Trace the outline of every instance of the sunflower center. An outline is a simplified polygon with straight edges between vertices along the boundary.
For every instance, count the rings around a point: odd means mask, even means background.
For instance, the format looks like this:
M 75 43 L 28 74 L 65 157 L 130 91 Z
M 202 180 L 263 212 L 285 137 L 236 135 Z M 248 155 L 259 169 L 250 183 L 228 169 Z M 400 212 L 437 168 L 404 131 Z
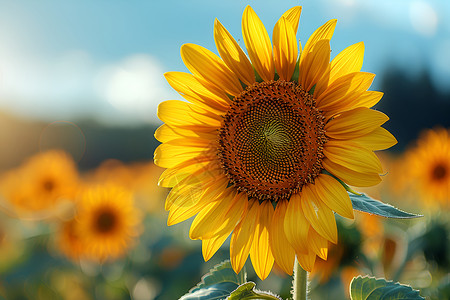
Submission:
M 222 166 L 230 181 L 238 190 L 247 192 L 249 196 L 263 200 L 289 199 L 292 194 L 298 192 L 304 184 L 312 182 L 322 169 L 323 145 L 326 141 L 324 130 L 324 118 L 319 110 L 315 106 L 315 101 L 312 96 L 295 83 L 281 80 L 258 83 L 248 87 L 238 96 L 234 100 L 225 116 L 219 135 L 219 156 Z
M 51 192 L 52 192 L 55 187 L 55 185 L 54 181 L 50 179 L 47 179 L 43 181 L 42 186 L 45 191 L 50 193 Z
M 110 211 L 104 211 L 99 213 L 96 220 L 95 225 L 96 230 L 101 233 L 107 233 L 111 231 L 115 228 L 117 222 L 115 214 Z
M 447 174 L 447 170 L 445 166 L 441 164 L 437 164 L 433 169 L 432 171 L 432 175 L 435 180 L 441 180 L 445 178 Z

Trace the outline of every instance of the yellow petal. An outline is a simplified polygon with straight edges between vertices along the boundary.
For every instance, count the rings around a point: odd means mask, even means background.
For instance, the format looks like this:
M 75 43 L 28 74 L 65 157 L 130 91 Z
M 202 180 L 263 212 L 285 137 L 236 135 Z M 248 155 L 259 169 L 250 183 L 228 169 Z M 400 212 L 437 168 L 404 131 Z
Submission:
M 346 183 L 353 186 L 362 187 L 367 187 L 376 185 L 381 182 L 381 178 L 378 173 L 372 172 L 365 172 L 363 173 L 354 171 L 348 168 L 342 166 L 333 162 L 326 158 L 321 162 L 326 170 L 340 179 Z
M 210 178 L 204 177 L 200 177 L 201 181 L 194 182 L 189 180 L 191 178 L 184 179 L 181 184 L 172 189 L 166 199 L 165 208 L 167 210 L 174 210 L 173 206 L 179 209 L 195 206 L 199 199 L 201 197 L 205 196 L 213 201 L 215 198 L 224 193 L 228 184 L 228 179 L 225 175 Z
M 283 14 L 282 17 L 286 18 L 292 25 L 293 27 L 294 34 L 296 34 L 298 29 L 299 19 L 301 14 L 302 8 L 301 6 L 295 6 L 290 9 Z
M 217 200 L 220 195 L 225 192 L 225 189 L 219 190 L 215 196 L 207 192 L 208 190 L 193 189 L 187 194 L 182 195 L 178 193 L 179 197 L 171 204 L 167 223 L 169 227 L 173 225 L 184 221 L 192 217 L 198 213 L 207 205 L 212 202 Z
M 285 233 L 284 226 L 284 221 L 287 208 L 288 202 L 287 200 L 279 200 L 275 209 L 270 228 L 270 243 L 273 255 L 278 266 L 285 272 L 290 275 L 292 275 L 295 258 L 295 251 L 290 245 Z
M 360 42 L 348 47 L 342 51 L 333 59 L 331 63 L 330 76 L 330 83 L 334 81 L 338 78 L 353 72 L 358 72 L 362 69 L 364 54 L 364 43 Z
M 236 227 L 231 237 L 230 248 L 230 258 L 233 269 L 238 274 L 246 262 L 252 245 L 256 225 L 255 222 L 259 217 L 258 201 L 250 200 L 250 202 L 247 209 L 244 213 L 242 219 Z
M 255 220 L 256 224 L 255 233 L 250 251 L 250 257 L 256 273 L 260 279 L 264 280 L 269 274 L 272 268 L 274 262 L 274 258 L 270 247 L 269 238 L 269 231 L 274 211 L 271 201 L 263 201 L 259 206 L 259 219 Z
M 381 99 L 382 98 L 384 93 L 383 92 L 375 91 L 367 91 L 363 93 L 356 99 L 356 100 L 354 105 L 360 107 L 366 107 L 370 108 L 377 104 Z
M 297 253 L 297 258 L 298 262 L 302 268 L 308 272 L 312 272 L 316 258 L 316 254 L 311 250 L 309 250 L 306 254 L 304 253 Z
M 171 126 L 167 124 L 163 124 L 156 130 L 154 135 L 157 140 L 163 143 L 172 140 L 182 138 L 197 138 L 213 140 L 217 139 L 217 133 L 212 133 L 196 131 L 175 126 Z
M 244 41 L 250 58 L 256 71 L 264 81 L 269 81 L 274 79 L 275 71 L 272 53 L 272 45 L 268 34 L 262 22 L 251 7 L 247 6 L 244 11 L 242 21 L 242 29 Z
M 293 194 L 290 199 L 286 211 L 284 225 L 284 230 L 289 243 L 294 249 L 296 253 L 307 253 L 308 250 L 307 239 L 308 232 L 310 225 L 306 218 L 305 218 L 301 203 L 302 201 L 302 195 L 298 194 Z
M 202 239 L 202 253 L 205 261 L 208 261 L 217 251 L 222 245 L 228 237 L 230 235 L 231 231 L 227 233 L 229 234 L 218 235 L 207 238 Z
M 164 122 L 170 125 L 182 125 L 200 126 L 209 127 L 212 129 L 216 129 L 221 127 L 220 115 L 216 115 L 201 108 L 192 104 L 177 100 L 170 100 L 162 102 L 158 105 L 158 117 Z
M 316 190 L 317 194 L 322 201 L 332 210 L 344 217 L 352 219 L 354 218 L 352 203 L 350 199 L 348 194 L 343 186 L 337 180 L 330 176 L 325 174 L 320 174 L 315 180 Z
M 313 184 L 309 184 L 303 187 L 302 195 L 303 195 L 301 204 L 306 218 L 314 229 L 322 236 L 332 242 L 337 244 L 337 229 L 334 214 L 321 200 L 317 198 L 315 190 L 315 186 Z
M 326 40 L 321 40 L 316 43 L 310 52 L 305 55 L 302 54 L 303 60 L 301 60 L 299 68 L 299 83 L 306 91 L 310 91 L 312 88 L 326 72 L 329 63 L 330 55 L 330 50 L 329 39 L 324 39 Z
M 216 203 L 212 203 L 204 208 L 195 218 L 191 226 L 189 235 L 191 239 L 199 239 L 208 238 L 214 235 L 222 235 L 234 229 L 241 217 L 247 205 L 248 201 L 245 193 L 237 193 L 237 191 L 233 189 L 226 189 L 230 191 L 223 195 L 221 199 Z
M 236 41 L 220 22 L 216 18 L 214 26 L 214 37 L 216 46 L 221 57 L 225 63 L 238 77 L 241 81 L 247 85 L 252 85 L 256 81 L 254 72 L 251 64 L 246 55 Z
M 351 140 L 354 142 L 362 146 L 371 150 L 383 150 L 391 147 L 397 144 L 397 140 L 390 132 L 380 126 L 370 133 L 358 138 Z
M 338 78 L 317 98 L 317 105 L 319 109 L 324 110 L 335 110 L 345 106 L 345 104 L 353 101 L 369 88 L 376 74 L 367 73 L 363 72 L 354 72 L 356 73 L 351 73 Z
M 194 75 L 198 76 L 215 85 L 224 89 L 224 91 L 236 97 L 242 91 L 242 87 L 237 77 L 217 55 L 205 48 L 194 44 L 184 44 L 181 48 L 181 56 L 186 66 Z
M 363 136 L 371 132 L 389 120 L 389 117 L 382 112 L 363 107 L 359 107 L 342 113 L 336 117 L 332 119 L 325 125 L 326 135 L 335 139 L 351 139 Z
M 205 148 L 191 147 L 175 147 L 166 143 L 165 143 L 158 146 L 155 151 L 154 156 L 154 163 L 158 166 L 165 168 L 171 168 L 176 166 L 179 164 L 191 159 L 197 158 L 198 157 L 200 161 L 205 152 Z
M 301 56 L 300 61 L 303 61 L 305 57 L 314 47 L 317 42 L 321 40 L 326 39 L 331 40 L 337 21 L 336 19 L 332 19 L 334 20 L 330 20 L 316 30 L 310 37 L 305 45 Z
M 343 141 L 329 140 L 324 146 L 323 152 L 325 156 L 333 162 L 340 165 L 357 172 L 366 173 L 364 172 L 373 173 L 381 173 L 383 172 L 381 164 L 377 156 L 372 151 L 362 147 L 355 143 L 347 141 Z
M 181 95 L 193 103 L 200 104 L 220 111 L 224 111 L 228 108 L 230 100 L 224 91 L 198 78 L 191 74 L 182 72 L 166 72 L 164 75 L 169 84 Z
M 310 248 L 315 254 L 324 260 L 328 259 L 327 258 L 328 252 L 328 240 L 324 238 L 319 234 L 311 227 L 310 228 L 308 236 L 308 237 Z
M 201 176 L 205 174 L 211 174 L 210 178 L 214 178 L 211 172 L 216 172 L 221 168 L 216 162 L 206 161 L 199 162 L 195 157 L 194 159 L 186 161 L 172 168 L 166 169 L 161 175 L 158 182 L 158 185 L 164 187 L 173 187 L 181 183 L 181 181 L 185 179 L 190 176 L 197 178 L 202 178 L 197 176 Z
M 296 38 L 295 33 L 290 23 L 283 17 L 276 23 L 274 28 L 273 35 L 273 51 L 275 67 L 279 75 L 282 80 L 290 81 L 295 68 L 296 63 L 298 54 L 298 50 Z

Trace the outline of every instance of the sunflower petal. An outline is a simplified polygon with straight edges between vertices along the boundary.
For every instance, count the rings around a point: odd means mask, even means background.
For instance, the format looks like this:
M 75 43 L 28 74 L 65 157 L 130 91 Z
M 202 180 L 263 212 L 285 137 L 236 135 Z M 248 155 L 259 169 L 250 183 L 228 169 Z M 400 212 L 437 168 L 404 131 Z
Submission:
M 308 235 L 308 239 L 310 247 L 311 250 L 318 256 L 324 260 L 328 259 L 327 258 L 328 252 L 328 240 L 323 237 L 319 234 L 311 227 L 310 227 Z
M 286 18 L 292 25 L 293 26 L 294 34 L 296 34 L 298 29 L 300 14 L 301 16 L 302 7 L 300 6 L 296 6 L 291 8 L 282 15 L 282 17 Z
M 163 124 L 156 130 L 154 135 L 157 140 L 163 143 L 173 140 L 181 138 L 197 138 L 213 140 L 217 139 L 217 134 L 215 133 L 200 132 L 175 126 L 171 126 L 167 124 Z
M 355 171 L 337 164 L 326 158 L 321 162 L 326 170 L 346 183 L 353 186 L 362 187 L 367 187 L 376 185 L 381 182 L 381 178 L 378 173 L 372 172 L 363 172 L 363 173 Z
M 375 76 L 375 74 L 368 73 L 362 72 L 354 72 L 356 73 L 351 73 L 338 78 L 317 98 L 317 107 L 322 110 L 337 110 L 342 107 L 345 107 L 345 104 L 353 101 L 357 98 L 370 87 Z
M 306 254 L 304 253 L 297 253 L 297 258 L 298 262 L 303 269 L 309 272 L 312 272 L 316 258 L 316 254 L 311 250 L 309 250 Z
M 213 236 L 209 238 L 206 238 L 202 239 L 202 254 L 204 258 L 205 261 L 208 261 L 217 251 L 223 244 L 228 237 L 230 235 L 231 231 L 227 233 L 229 234 L 225 234 Z
M 229 193 L 224 195 L 217 204 L 212 204 L 202 210 L 196 217 L 191 225 L 190 234 L 190 239 L 199 239 L 208 238 L 214 235 L 223 235 L 224 233 L 231 232 L 235 227 L 241 218 L 242 214 L 245 209 L 248 202 L 246 194 L 244 193 L 231 192 L 231 189 Z
M 336 117 L 332 119 L 325 125 L 326 135 L 335 139 L 351 139 L 363 136 L 373 131 L 378 127 L 385 123 L 389 118 L 384 113 L 364 107 L 359 107 L 342 113 Z
M 273 52 L 275 67 L 279 75 L 282 80 L 290 81 L 296 65 L 298 54 L 298 48 L 295 33 L 292 27 L 290 22 L 285 19 L 287 18 L 281 17 L 279 21 L 276 24 L 273 31 Z
M 313 228 L 322 236 L 332 242 L 336 244 L 337 242 L 337 228 L 334 215 L 332 211 L 325 204 L 322 200 L 318 199 L 316 193 L 314 185 L 310 184 L 303 187 L 302 208 L 306 218 L 310 223 Z
M 254 72 L 251 64 L 246 55 L 236 41 L 220 22 L 216 18 L 214 25 L 214 37 L 217 49 L 221 57 L 225 63 L 238 77 L 241 81 L 247 85 L 252 85 L 256 81 Z
M 252 245 L 256 225 L 255 222 L 259 217 L 259 212 L 260 212 L 258 208 L 259 204 L 257 200 L 251 200 L 246 211 L 245 211 L 241 220 L 233 232 L 231 237 L 230 248 L 230 258 L 233 269 L 238 274 L 246 262 Z
M 383 150 L 391 147 L 397 144 L 397 140 L 390 132 L 380 126 L 370 133 L 355 139 L 352 139 L 352 141 L 362 146 L 371 150 Z
M 383 92 L 375 91 L 367 91 L 365 92 L 364 92 L 357 98 L 355 102 L 355 106 L 360 107 L 365 107 L 370 108 L 377 104 L 380 101 L 384 94 Z
M 319 174 L 315 181 L 315 185 L 317 186 L 316 191 L 320 199 L 332 210 L 344 217 L 352 219 L 354 218 L 352 202 L 351 201 L 348 194 L 343 186 L 337 180 L 330 176 L 325 174 Z
M 271 201 L 265 201 L 259 205 L 260 214 L 259 212 L 259 218 L 256 222 L 255 234 L 253 240 L 252 246 L 250 250 L 250 257 L 256 273 L 261 280 L 264 280 L 269 274 L 272 268 L 274 262 L 274 258 L 271 249 L 269 241 L 269 231 L 274 211 Z
M 364 43 L 360 42 L 348 47 L 342 51 L 331 61 L 330 78 L 330 82 L 332 82 L 338 78 L 350 73 L 357 72 L 361 70 L 363 64 L 364 52 Z
M 330 48 L 329 39 L 324 39 L 326 40 L 321 40 L 316 43 L 310 52 L 305 55 L 303 60 L 301 60 L 299 68 L 299 83 L 306 91 L 310 91 L 315 84 L 320 80 L 325 73 L 329 64 L 330 56 Z
M 297 194 L 293 194 L 287 206 L 284 222 L 284 230 L 289 243 L 294 249 L 296 253 L 308 253 L 307 238 L 308 232 L 310 225 L 304 215 L 301 203 L 302 203 L 303 199 L 302 200 L 303 195 Z
M 244 41 L 250 58 L 256 71 L 264 81 L 269 81 L 274 79 L 275 71 L 272 53 L 272 45 L 268 34 L 262 22 L 251 7 L 247 6 L 244 11 L 242 22 L 242 29 Z
M 290 245 L 285 233 L 284 226 L 284 221 L 287 208 L 288 202 L 287 200 L 279 200 L 275 209 L 270 228 L 270 243 L 273 255 L 278 266 L 284 270 L 287 274 L 292 275 L 294 265 L 295 257 L 295 251 Z
M 337 21 L 336 19 L 332 19 L 334 20 L 330 20 L 316 30 L 310 37 L 304 47 L 300 60 L 303 61 L 305 57 L 314 47 L 317 42 L 321 40 L 326 39 L 331 40 Z
M 166 72 L 164 75 L 169 84 L 182 96 L 189 101 L 193 103 L 203 105 L 219 111 L 225 111 L 229 104 L 229 98 L 223 90 L 191 74 L 182 72 Z
M 203 110 L 199 107 L 192 104 L 187 103 L 183 101 L 175 100 L 167 100 L 159 104 L 157 113 L 160 120 L 170 125 L 188 125 L 209 127 L 211 131 L 221 126 L 220 116 L 207 111 Z
M 181 48 L 181 54 L 183 61 L 188 69 L 195 75 L 200 77 L 212 83 L 218 87 L 222 87 L 224 91 L 236 97 L 242 91 L 242 87 L 238 79 L 235 75 L 218 56 L 206 48 L 193 44 L 184 44 Z
M 325 145 L 323 151 L 324 155 L 333 162 L 340 165 L 352 170 L 363 173 L 367 172 L 371 173 L 382 173 L 383 171 L 381 164 L 377 156 L 372 151 L 362 147 L 354 142 L 330 140 Z

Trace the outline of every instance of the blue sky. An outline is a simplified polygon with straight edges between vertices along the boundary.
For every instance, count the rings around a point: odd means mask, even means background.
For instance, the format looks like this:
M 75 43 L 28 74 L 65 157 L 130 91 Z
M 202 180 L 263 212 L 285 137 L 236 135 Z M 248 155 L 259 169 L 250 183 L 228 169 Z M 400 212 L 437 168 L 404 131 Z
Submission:
M 99 1 L 89 0 L 67 1 L 45 0 L 16 1 L 0 1 L 0 110 L 17 115 L 51 122 L 57 120 L 75 121 L 84 117 L 94 118 L 108 124 L 129 124 L 156 123 L 156 104 L 166 99 L 181 99 L 165 82 L 162 74 L 167 71 L 186 71 L 179 54 L 180 46 L 185 43 L 196 43 L 215 51 L 213 36 L 213 22 L 217 17 L 236 39 L 240 39 L 242 45 L 241 18 L 245 5 L 251 5 L 263 21 L 271 35 L 274 24 L 283 12 L 295 5 L 303 5 L 298 36 L 304 44 L 311 33 L 329 19 L 336 18 L 338 23 L 332 42 L 332 57 L 347 46 L 360 41 L 365 41 L 366 51 L 363 71 L 378 73 L 372 89 L 377 89 L 383 72 L 387 66 L 399 66 L 413 76 L 424 68 L 430 68 L 435 83 L 441 89 L 450 91 L 450 0 L 372 0 L 244 1 L 240 0 L 218 1 L 213 0 L 119 1 Z

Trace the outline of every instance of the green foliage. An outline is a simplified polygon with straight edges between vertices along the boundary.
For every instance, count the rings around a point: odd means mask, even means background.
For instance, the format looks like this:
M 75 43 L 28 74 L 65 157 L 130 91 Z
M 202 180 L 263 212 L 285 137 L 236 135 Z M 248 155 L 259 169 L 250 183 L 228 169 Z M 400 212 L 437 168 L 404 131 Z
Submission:
M 354 277 L 350 285 L 350 294 L 352 300 L 373 300 L 382 299 L 386 300 L 393 299 L 409 299 L 407 300 L 426 299 L 419 295 L 418 291 L 413 289 L 409 286 L 403 285 L 382 279 L 377 279 L 373 277 L 363 277 L 359 276 L 355 278 Z
M 208 273 L 202 277 L 202 281 L 195 287 L 189 291 L 189 293 L 180 298 L 180 300 L 203 299 L 225 299 L 242 284 L 246 281 L 246 274 L 244 269 L 237 275 L 232 268 L 230 261 L 226 261 L 217 265 Z
M 394 207 L 390 205 L 374 199 L 364 194 L 358 194 L 349 193 L 350 198 L 352 202 L 353 209 L 364 212 L 377 215 L 388 218 L 404 219 L 422 217 L 422 215 L 413 214 L 405 212 Z

